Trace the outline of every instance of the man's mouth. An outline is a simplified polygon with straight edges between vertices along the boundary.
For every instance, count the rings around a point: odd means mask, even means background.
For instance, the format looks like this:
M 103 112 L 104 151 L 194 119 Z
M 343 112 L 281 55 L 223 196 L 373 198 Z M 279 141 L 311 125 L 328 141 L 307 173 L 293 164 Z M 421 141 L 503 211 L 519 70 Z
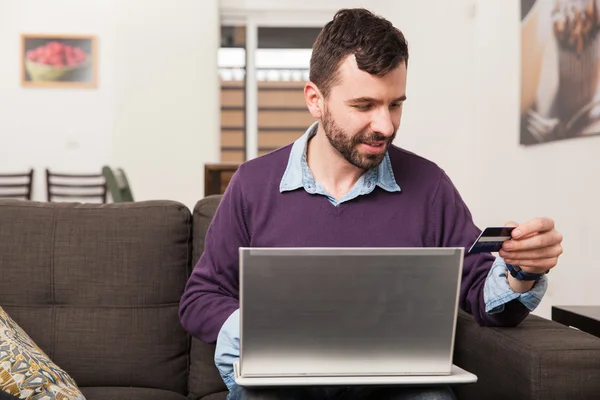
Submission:
M 384 141 L 375 141 L 373 142 L 361 142 L 362 146 L 367 153 L 378 154 L 382 153 L 386 148 L 386 142 Z
M 362 143 L 369 145 L 367 146 L 377 147 L 384 146 L 385 144 L 385 142 L 383 141 L 377 141 L 373 142 L 364 142 Z

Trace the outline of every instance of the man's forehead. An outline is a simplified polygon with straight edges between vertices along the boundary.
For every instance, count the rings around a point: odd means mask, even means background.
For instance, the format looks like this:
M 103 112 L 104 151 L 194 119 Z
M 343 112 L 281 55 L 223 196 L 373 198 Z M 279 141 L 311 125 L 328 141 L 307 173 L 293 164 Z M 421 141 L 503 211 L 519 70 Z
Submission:
M 361 75 L 358 73 L 367 73 L 364 71 L 360 70 L 357 63 L 355 55 L 351 54 L 344 59 L 340 64 L 338 71 L 340 73 L 341 77 L 346 76 Z

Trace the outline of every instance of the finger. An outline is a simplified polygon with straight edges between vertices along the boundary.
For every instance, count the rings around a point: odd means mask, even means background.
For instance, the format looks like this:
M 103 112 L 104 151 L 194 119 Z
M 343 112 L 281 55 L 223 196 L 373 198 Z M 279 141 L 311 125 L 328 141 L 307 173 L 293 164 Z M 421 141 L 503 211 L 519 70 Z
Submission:
M 506 222 L 504 226 L 509 227 L 514 227 L 516 231 L 516 228 L 518 228 L 519 224 L 519 223 L 511 220 L 511 221 Z M 521 235 L 521 238 L 525 238 L 526 237 L 531 235 Z M 512 236 L 512 233 L 511 234 Z
M 504 259 L 507 264 L 517 265 L 526 272 L 533 273 L 543 273 L 553 268 L 557 265 L 558 257 L 554 257 L 552 258 L 543 259 L 537 260 L 518 260 Z
M 524 237 L 533 233 L 540 232 L 544 232 L 549 231 L 554 229 L 554 222 L 551 218 L 542 217 L 540 218 L 536 218 L 519 225 L 517 228 L 512 231 L 512 237 L 517 238 Z
M 563 247 L 559 244 L 549 246 L 533 250 L 511 251 L 500 250 L 499 255 L 505 259 L 520 260 L 542 259 L 556 257 L 560 256 L 563 252 Z
M 510 221 L 506 223 L 505 226 L 509 227 L 513 227 L 517 228 L 519 225 L 519 223 L 512 221 Z M 521 239 L 527 237 L 531 236 L 537 233 L 535 232 L 532 233 L 527 235 L 528 234 L 519 236 Z
M 552 231 L 538 234 L 518 240 L 512 239 L 505 241 L 502 246 L 502 250 L 510 251 L 538 250 L 538 249 L 556 245 L 562 243 L 562 235 L 553 229 Z

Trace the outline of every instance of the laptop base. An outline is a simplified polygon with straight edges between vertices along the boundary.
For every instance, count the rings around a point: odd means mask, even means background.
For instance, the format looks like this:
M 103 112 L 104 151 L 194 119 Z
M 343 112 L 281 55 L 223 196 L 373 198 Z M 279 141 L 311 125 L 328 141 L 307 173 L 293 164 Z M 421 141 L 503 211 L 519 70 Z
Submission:
M 292 376 L 270 377 L 244 377 L 240 376 L 239 365 L 239 360 L 233 364 L 235 381 L 237 385 L 247 387 L 299 386 L 353 386 L 376 385 L 404 385 L 419 386 L 448 385 L 474 383 L 477 382 L 477 376 L 455 365 L 452 366 L 450 375 L 429 375 L 425 376 L 419 375 L 387 376 Z

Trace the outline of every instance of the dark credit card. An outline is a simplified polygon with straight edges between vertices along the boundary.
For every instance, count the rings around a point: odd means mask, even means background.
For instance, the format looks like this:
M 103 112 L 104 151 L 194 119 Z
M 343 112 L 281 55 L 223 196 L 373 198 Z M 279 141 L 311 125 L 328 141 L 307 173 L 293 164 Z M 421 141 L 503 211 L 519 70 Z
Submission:
M 470 253 L 493 252 L 498 252 L 502 247 L 503 242 L 511 238 L 511 232 L 516 227 L 487 227 L 482 232 L 477 239 L 472 245 L 468 251 Z

